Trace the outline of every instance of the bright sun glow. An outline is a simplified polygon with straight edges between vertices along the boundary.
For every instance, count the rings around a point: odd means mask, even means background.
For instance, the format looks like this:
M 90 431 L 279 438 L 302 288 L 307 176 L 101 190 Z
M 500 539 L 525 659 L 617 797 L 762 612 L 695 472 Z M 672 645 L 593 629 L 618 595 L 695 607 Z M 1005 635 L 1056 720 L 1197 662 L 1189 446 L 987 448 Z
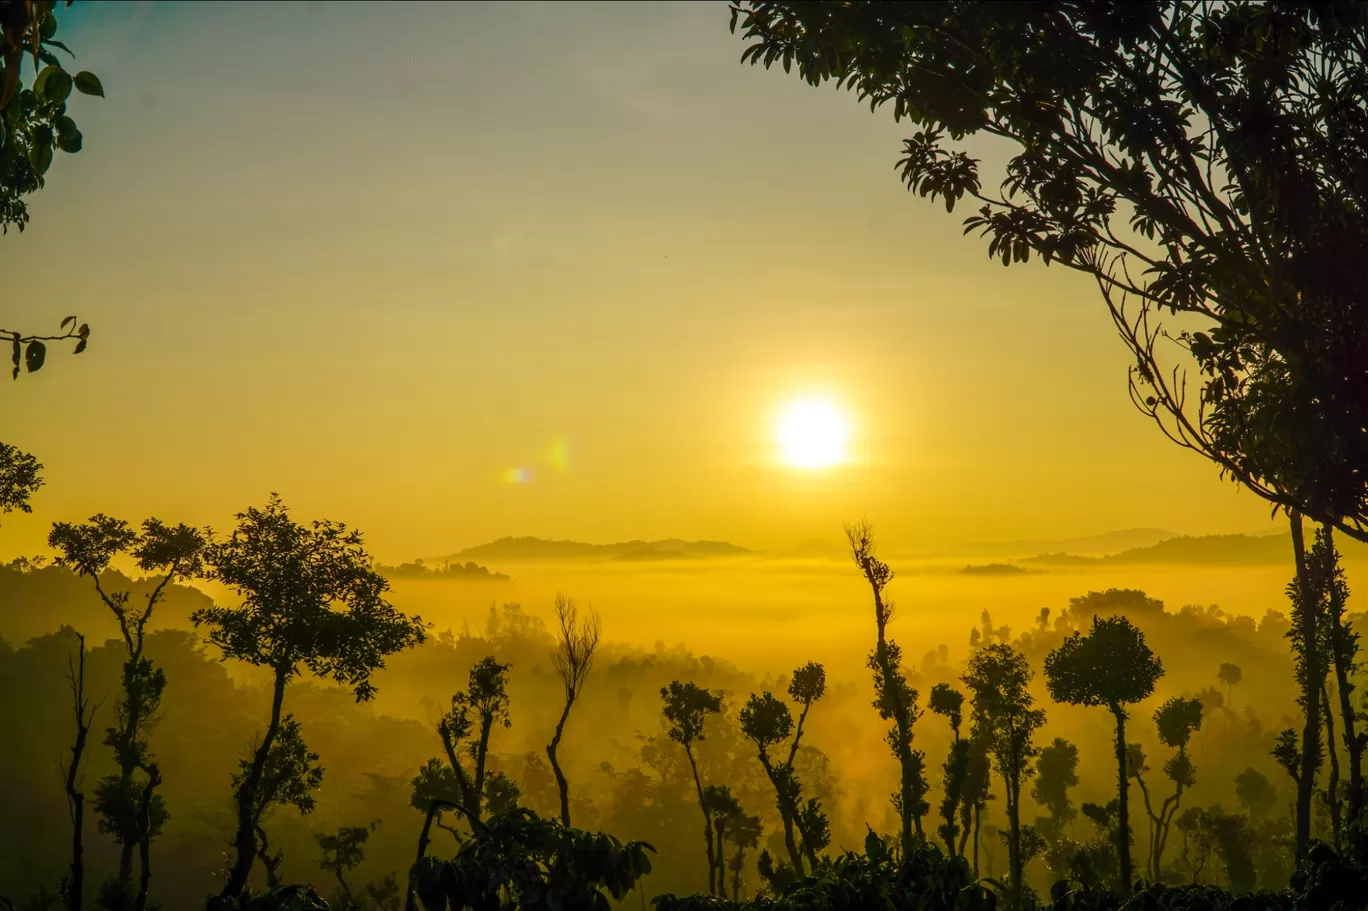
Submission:
M 788 466 L 803 468 L 825 468 L 843 463 L 848 460 L 847 448 L 850 436 L 850 423 L 846 415 L 829 401 L 818 399 L 805 399 L 788 404 L 780 414 L 777 437 L 781 457 Z

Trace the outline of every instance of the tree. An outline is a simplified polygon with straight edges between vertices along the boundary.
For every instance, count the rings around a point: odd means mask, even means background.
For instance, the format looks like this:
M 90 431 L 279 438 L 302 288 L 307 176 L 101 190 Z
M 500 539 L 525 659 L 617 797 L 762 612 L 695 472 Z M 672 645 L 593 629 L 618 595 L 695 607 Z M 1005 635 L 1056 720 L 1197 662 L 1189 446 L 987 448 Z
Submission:
M 737 817 L 729 821 L 726 830 L 736 851 L 728 861 L 727 865 L 732 874 L 732 901 L 739 901 L 742 887 L 742 875 L 745 868 L 746 849 L 753 849 L 758 846 L 763 830 L 760 817 L 740 812 Z
M 961 794 L 959 855 L 966 856 L 967 841 L 972 837 L 973 841 L 972 868 L 976 879 L 979 874 L 979 857 L 982 814 L 992 796 L 990 792 L 991 778 L 990 737 L 980 724 L 976 723 L 970 733 L 965 765 L 965 776 Z
M 782 65 L 815 86 L 829 80 L 920 128 L 904 145 L 901 173 L 910 191 L 953 207 L 967 196 L 981 205 L 963 226 L 986 237 L 988 252 L 1006 265 L 1038 256 L 1094 279 L 1135 364 L 1130 375 L 1133 400 L 1172 440 L 1202 454 L 1242 484 L 1275 504 L 1366 539 L 1368 424 L 1368 318 L 1357 297 L 1368 276 L 1368 228 L 1361 215 L 1368 140 L 1359 128 L 1358 86 L 1367 75 L 1360 37 L 1368 22 L 1365 8 L 1252 3 L 1123 5 L 1070 2 L 1024 6 L 983 2 L 817 4 L 752 0 L 734 5 L 732 23 L 748 42 L 742 62 Z M 978 132 L 1004 140 L 1014 149 L 998 184 L 957 143 Z M 1201 379 L 1200 395 L 1186 395 L 1189 362 Z M 1199 328 L 1169 334 L 1165 314 Z
M 152 517 L 143 523 L 141 535 L 124 522 L 99 513 L 85 524 L 55 523 L 47 541 L 57 553 L 56 563 L 92 580 L 98 596 L 118 622 L 126 655 L 122 670 L 121 695 L 115 706 L 115 725 L 106 730 L 104 744 L 114 751 L 119 772 L 101 780 L 96 789 L 95 807 L 100 816 L 99 830 L 114 837 L 121 847 L 117 879 L 103 890 L 103 904 L 119 908 L 145 909 L 150 875 L 150 841 L 158 835 L 168 816 L 163 799 L 154 792 L 161 783 L 161 772 L 148 747 L 147 736 L 154 724 L 166 684 L 165 673 L 144 656 L 147 625 L 172 581 L 199 576 L 202 570 L 205 535 L 183 524 L 171 527 Z M 130 606 L 131 592 L 106 592 L 100 578 L 114 557 L 128 552 L 142 571 L 162 574 L 143 606 Z M 140 877 L 136 891 L 132 883 L 134 850 L 139 852 Z M 139 771 L 145 777 L 140 783 L 134 775 Z
M 67 73 L 53 52 L 54 48 L 71 54 L 66 45 L 56 39 L 57 25 L 54 2 L 6 2 L 0 9 L 0 157 L 0 229 L 15 225 L 22 231 L 29 219 L 24 197 L 42 187 L 56 150 L 71 154 L 81 151 L 83 136 L 67 112 L 67 102 L 73 89 L 82 94 L 104 97 L 100 80 L 90 72 Z M 26 59 L 31 59 L 36 76 L 29 85 L 24 85 L 23 70 Z
M 1045 713 L 1035 708 L 1028 688 L 1033 674 L 1024 656 L 1005 643 L 993 643 L 982 648 L 971 656 L 963 680 L 971 694 L 974 725 L 980 733 L 1004 783 L 1009 830 L 1008 839 L 1011 908 L 1022 908 L 1022 875 L 1024 864 L 1020 815 L 1020 797 L 1023 780 L 1031 774 L 1031 761 L 1039 752 L 1034 743 L 1034 734 L 1044 725 Z
M 321 869 L 333 873 L 341 888 L 346 908 L 359 908 L 344 875 L 359 866 L 365 860 L 365 845 L 371 833 L 377 828 L 379 821 L 375 820 L 367 826 L 343 827 L 332 833 L 316 833 L 314 837 L 321 854 L 318 864 Z
M 1046 656 L 1045 671 L 1050 695 L 1055 701 L 1087 706 L 1105 706 L 1113 714 L 1116 726 L 1115 750 L 1118 767 L 1118 802 L 1117 850 L 1120 862 L 1120 888 L 1123 895 L 1131 890 L 1133 881 L 1129 845 L 1130 839 L 1127 786 L 1128 777 L 1125 733 L 1126 705 L 1141 701 L 1152 694 L 1157 680 L 1163 673 L 1162 664 L 1147 646 L 1143 633 L 1124 617 L 1095 618 L 1087 637 L 1076 631 Z
M 904 146 L 902 175 L 910 190 L 953 206 L 967 195 L 982 204 L 963 226 L 988 238 L 988 252 L 1007 265 L 1037 255 L 1092 277 L 1134 362 L 1130 375 L 1131 401 L 1173 441 L 1209 459 L 1228 477 L 1289 513 L 1298 575 L 1305 582 L 1302 514 L 1363 541 L 1368 535 L 1368 314 L 1358 290 L 1368 283 L 1368 222 L 1362 217 L 1368 136 L 1359 126 L 1361 85 L 1368 75 L 1361 36 L 1368 23 L 1368 7 L 1253 3 L 1120 5 L 1073 2 L 1024 6 L 981 2 L 816 4 L 755 0 L 734 5 L 732 22 L 750 42 L 742 61 L 793 67 L 813 86 L 831 79 L 922 127 Z M 1307 850 L 1320 718 L 1317 700 L 1306 699 L 1297 816 L 1298 856 Z M 952 144 L 980 131 L 1016 146 L 997 193 L 984 189 L 977 160 Z M 1312 678 L 1322 663 L 1309 626 L 1303 656 Z M 1176 317 L 1186 328 L 1171 333 L 1164 318 Z M 1189 396 L 1188 377 L 1195 374 L 1200 388 Z
M 707 715 L 721 713 L 721 697 L 691 682 L 672 681 L 668 686 L 662 688 L 663 712 L 668 725 L 668 738 L 683 746 L 690 766 L 700 809 L 704 818 L 704 831 L 709 877 L 709 895 L 718 895 L 721 870 L 716 858 L 713 836 L 713 822 L 693 750 L 694 743 L 704 739 L 704 726 Z
M 1310 846 L 1312 806 L 1316 779 L 1323 759 L 1322 738 L 1321 690 L 1326 672 L 1323 650 L 1326 629 L 1325 600 L 1321 577 L 1313 572 L 1303 537 L 1301 515 L 1294 512 L 1291 523 L 1296 568 L 1293 579 L 1287 587 L 1287 594 L 1292 604 L 1292 624 L 1288 632 L 1295 663 L 1299 702 L 1304 714 L 1298 771 L 1293 776 L 1297 786 L 1296 811 L 1296 854 L 1300 859 Z M 1286 745 L 1280 741 L 1278 749 L 1285 751 Z
M 1069 791 L 1079 783 L 1077 772 L 1079 758 L 1078 747 L 1061 738 L 1057 738 L 1041 750 L 1036 765 L 1036 781 L 1032 788 L 1031 797 L 1048 811 L 1049 817 L 1037 821 L 1036 827 L 1051 843 L 1063 837 L 1063 827 L 1077 815 L 1069 796 Z
M 73 88 L 77 93 L 104 97 L 101 81 L 87 70 L 69 74 L 53 51 L 71 52 L 64 43 L 56 39 L 57 25 L 54 2 L 19 2 L 8 0 L 0 5 L 0 107 L 0 232 L 15 224 L 22 233 L 29 219 L 25 197 L 43 187 L 56 150 L 73 155 L 81 150 L 84 138 L 67 109 Z M 64 319 L 58 334 L 44 335 L 0 328 L 0 344 L 8 342 L 12 350 L 12 376 L 17 380 L 22 366 L 33 373 L 45 364 L 47 342 L 74 340 L 74 353 L 84 352 L 91 330 L 73 316 Z M 3 471 L 4 453 L 0 450 L 0 505 L 5 501 Z M 26 86 L 23 71 L 26 62 L 31 59 L 35 77 Z
M 813 846 L 815 839 L 809 838 L 800 821 L 801 786 L 794 765 L 801 743 L 804 725 L 812 704 L 825 694 L 825 672 L 822 665 L 810 662 L 794 672 L 787 693 L 803 706 L 796 727 L 788 706 L 767 691 L 761 695 L 752 694 L 738 716 L 742 733 L 756 746 L 758 758 L 776 792 L 776 804 L 784 830 L 785 845 L 795 874 L 800 877 L 804 874 L 803 855 L 795 838 L 795 827 L 799 830 L 810 865 L 815 869 L 817 848 Z M 786 756 L 771 756 L 771 749 L 790 739 Z
M 553 654 L 553 664 L 562 683 L 565 697 L 564 707 L 556 726 L 547 753 L 556 779 L 560 800 L 560 817 L 563 825 L 569 827 L 571 823 L 567 782 L 558 761 L 557 752 L 572 707 L 587 679 L 600 636 L 600 623 L 598 615 L 592 612 L 581 623 L 574 600 L 557 594 L 555 605 L 558 627 L 558 639 Z
M 1217 678 L 1226 688 L 1226 706 L 1233 710 L 1233 688 L 1242 681 L 1242 671 L 1239 665 L 1222 662 L 1219 667 Z
M 1334 542 L 1333 529 L 1324 524 L 1317 532 L 1315 541 L 1306 561 L 1312 590 L 1319 594 L 1323 602 L 1320 614 L 1324 622 L 1324 651 L 1328 653 L 1334 674 L 1341 725 L 1341 736 L 1347 752 L 1348 777 L 1347 810 L 1350 823 L 1360 819 L 1364 810 L 1362 759 L 1368 736 L 1360 729 L 1361 716 L 1354 710 L 1351 697 L 1356 687 L 1353 681 L 1358 669 L 1358 635 L 1346 618 L 1349 590 Z M 1334 755 L 1333 730 L 1329 700 L 1322 696 L 1330 734 L 1332 756 Z
M 253 828 L 257 838 L 257 854 L 265 870 L 269 887 L 274 889 L 280 886 L 278 871 L 284 856 L 280 850 L 272 852 L 264 824 L 265 818 L 274 806 L 292 806 L 302 815 L 309 815 L 315 807 L 313 792 L 322 784 L 324 769 L 317 765 L 320 757 L 308 748 L 302 736 L 302 725 L 289 714 L 281 719 L 279 730 L 267 756 L 260 781 L 254 794 Z M 239 771 L 232 776 L 234 791 L 239 790 L 252 768 L 252 758 L 239 760 Z
M 939 683 L 933 686 L 928 701 L 928 706 L 931 711 L 946 718 L 950 723 L 953 737 L 951 747 L 943 766 L 943 798 L 941 806 L 942 823 L 938 828 L 938 833 L 944 841 L 949 855 L 957 854 L 957 837 L 959 832 L 958 815 L 968 771 L 970 743 L 960 735 L 963 711 L 964 695 L 947 684 Z
M 438 731 L 461 797 L 458 807 L 473 825 L 482 819 L 487 785 L 490 736 L 495 725 L 511 726 L 508 710 L 507 680 L 511 665 L 497 661 L 493 656 L 486 656 L 474 665 L 469 672 L 467 689 L 453 695 L 450 709 L 438 723 Z M 458 757 L 463 750 L 471 760 L 474 767 L 468 771 Z
M 35 457 L 9 444 L 0 442 L 0 515 L 16 511 L 31 513 L 30 498 L 44 483 L 40 473 L 43 467 Z
M 281 728 L 286 683 L 306 672 L 350 687 L 358 701 L 370 700 L 376 691 L 370 677 L 385 665 L 385 657 L 425 641 L 424 624 L 397 611 L 385 598 L 389 583 L 374 570 L 359 533 L 333 521 L 295 522 L 278 496 L 273 494 L 264 508 L 251 507 L 237 516 L 238 524 L 230 538 L 209 544 L 206 560 L 210 578 L 231 587 L 242 600 L 241 607 L 205 607 L 191 615 L 194 625 L 209 627 L 208 640 L 229 658 L 271 670 L 273 681 L 269 722 L 235 793 L 238 821 L 234 843 L 235 857 L 219 897 L 222 904 L 243 892 L 258 850 L 253 816 L 268 757 Z
M 884 720 L 893 722 L 885 738 L 900 766 L 900 789 L 894 801 L 900 817 L 902 851 L 910 856 L 914 824 L 918 835 L 922 835 L 921 818 L 928 808 L 925 798 L 928 788 L 924 775 L 924 753 L 912 749 L 913 725 L 917 718 L 917 692 L 909 686 L 901 668 L 901 652 L 896 643 L 887 637 L 887 626 L 893 616 L 893 604 L 884 597 L 885 590 L 894 575 L 890 567 L 876 557 L 873 527 L 866 521 L 844 527 L 852 558 L 871 590 L 877 632 L 876 645 L 867 662 L 874 675 L 876 698 L 874 705 Z
M 1143 793 L 1147 810 L 1153 824 L 1148 865 L 1151 880 L 1157 881 L 1161 876 L 1163 855 L 1173 821 L 1179 809 L 1184 790 L 1196 784 L 1195 769 L 1185 750 L 1193 734 L 1200 729 L 1203 718 L 1203 707 L 1199 700 L 1173 696 L 1161 705 L 1153 715 L 1161 743 L 1177 751 L 1164 765 L 1165 776 L 1174 783 L 1174 794 L 1165 797 L 1157 813 L 1152 809 L 1147 788 Z
M 91 707 L 85 688 L 85 667 L 86 653 L 84 636 L 77 633 L 77 660 L 73 663 L 68 658 L 68 680 L 71 688 L 76 726 L 76 733 L 71 750 L 71 758 L 65 769 L 65 790 L 72 829 L 72 853 L 69 871 L 62 884 L 62 897 L 69 911 L 82 911 L 84 904 L 84 819 L 85 793 L 78 788 L 78 776 L 88 737 L 98 705 Z
M 1267 777 L 1252 767 L 1248 767 L 1235 777 L 1235 791 L 1237 799 L 1255 824 L 1261 823 L 1277 800 L 1277 790 Z

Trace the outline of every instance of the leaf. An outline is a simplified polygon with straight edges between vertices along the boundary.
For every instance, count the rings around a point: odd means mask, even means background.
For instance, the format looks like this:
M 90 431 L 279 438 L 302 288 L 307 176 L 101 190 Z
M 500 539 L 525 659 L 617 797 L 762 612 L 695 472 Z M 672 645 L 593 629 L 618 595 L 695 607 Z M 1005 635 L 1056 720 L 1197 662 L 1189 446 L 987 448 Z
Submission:
M 12 359 L 13 367 L 12 378 L 17 379 L 19 375 L 22 350 L 17 334 L 16 334 L 12 341 Z
M 73 78 L 64 70 L 57 68 L 55 72 L 49 77 L 45 90 L 46 97 L 49 102 L 59 104 L 64 103 L 70 95 L 73 87 Z
M 40 71 L 34 81 L 31 89 L 40 101 L 47 102 L 47 85 L 53 74 L 60 71 L 60 67 L 50 64 Z
M 45 362 L 46 354 L 46 347 L 41 341 L 32 341 L 27 346 L 25 352 L 25 365 L 29 373 L 39 371 Z
M 78 337 L 82 339 L 87 339 L 90 334 L 90 330 L 88 324 L 82 323 L 77 332 Z
M 105 97 L 104 89 L 98 77 L 88 71 L 79 71 L 74 78 L 74 84 L 77 91 L 86 95 Z
M 83 142 L 83 137 L 79 130 L 69 136 L 59 135 L 56 142 L 57 148 L 66 153 L 74 154 L 82 150 Z
M 51 145 L 43 143 L 38 143 L 30 147 L 28 157 L 29 163 L 38 174 L 45 174 L 52 162 L 53 156 L 53 149 Z
M 42 43 L 46 46 L 56 47 L 66 52 L 70 56 L 74 58 L 74 53 L 63 42 L 53 39 L 47 39 Z
M 87 339 L 82 338 L 75 347 L 72 354 L 80 354 L 85 350 L 88 342 Z
M 79 134 L 79 131 L 74 120 L 70 116 L 62 115 L 54 119 L 53 123 L 56 133 L 59 137 L 68 136 Z
M 69 316 L 62 321 L 60 327 L 62 329 L 66 329 L 69 325 L 74 325 L 76 318 L 75 316 Z

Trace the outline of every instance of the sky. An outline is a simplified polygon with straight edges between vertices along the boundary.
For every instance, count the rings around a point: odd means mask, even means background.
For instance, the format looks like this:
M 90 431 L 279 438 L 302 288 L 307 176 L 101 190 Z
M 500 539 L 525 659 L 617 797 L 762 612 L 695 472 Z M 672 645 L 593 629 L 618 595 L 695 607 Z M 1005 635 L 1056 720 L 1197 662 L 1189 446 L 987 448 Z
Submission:
M 25 232 L 0 238 L 7 297 L 0 326 L 47 330 L 73 312 L 93 327 L 89 350 L 77 358 L 52 351 L 46 368 L 0 390 L 0 438 L 38 455 L 49 479 L 31 514 L 0 522 L 0 555 L 39 553 L 51 521 L 105 513 L 230 528 L 234 513 L 277 490 L 300 518 L 332 518 L 360 528 L 382 560 L 444 553 L 507 534 L 597 541 L 668 537 L 723 539 L 764 549 L 839 538 L 841 523 L 866 515 L 894 547 L 933 550 L 958 542 L 1063 537 L 1141 526 L 1200 535 L 1272 528 L 1267 507 L 1164 438 L 1128 401 L 1125 353 L 1088 278 L 1037 262 L 1005 268 L 941 206 L 906 193 L 894 169 L 907 127 L 847 94 L 739 63 L 742 41 L 729 33 L 727 4 L 313 4 L 82 4 L 61 13 L 61 36 L 103 81 L 108 98 L 73 101 L 85 150 L 57 158 Z M 828 469 L 793 469 L 775 459 L 775 417 L 786 404 L 815 395 L 837 407 L 851 422 L 850 462 Z

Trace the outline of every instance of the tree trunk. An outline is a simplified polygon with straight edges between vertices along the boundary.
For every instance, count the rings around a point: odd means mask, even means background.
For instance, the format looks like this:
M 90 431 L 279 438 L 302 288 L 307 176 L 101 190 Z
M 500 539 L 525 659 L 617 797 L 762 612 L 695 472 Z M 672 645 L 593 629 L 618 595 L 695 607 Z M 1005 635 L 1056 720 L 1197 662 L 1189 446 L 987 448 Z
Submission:
M 1013 911 L 1020 911 L 1022 902 L 1022 870 L 1023 866 L 1020 849 L 1020 774 L 1018 768 L 1009 776 L 1005 776 L 1007 810 L 1009 819 L 1009 877 Z
M 1345 606 L 1339 602 L 1337 593 L 1331 589 L 1330 617 L 1332 621 L 1332 653 L 1343 734 L 1342 738 L 1346 748 L 1348 763 L 1348 788 L 1347 801 L 1348 819 L 1352 823 L 1360 819 L 1363 809 L 1363 787 L 1361 761 L 1364 745 L 1357 731 L 1357 721 L 1351 700 L 1350 665 L 1353 657 L 1349 649 L 1351 643 L 1343 625 L 1342 613 Z M 1327 541 L 1333 554 L 1333 527 L 1327 523 L 1323 526 Z M 1331 711 L 1327 705 L 1327 717 Z
M 567 828 L 571 827 L 571 820 L 568 796 L 568 783 L 563 773 L 557 758 L 557 751 L 563 735 L 563 731 L 574 700 L 574 696 L 567 696 L 563 711 L 555 728 L 553 737 L 547 748 L 548 757 L 558 786 L 560 805 L 560 817 L 563 826 Z
M 286 668 L 276 667 L 271 714 L 269 725 L 253 757 L 253 761 L 236 795 L 238 807 L 238 828 L 233 845 L 237 854 L 220 897 L 231 898 L 241 894 L 247 883 L 256 854 L 255 819 L 256 792 L 263 774 L 267 757 L 279 730 L 287 672 Z
M 973 870 L 975 878 L 978 879 L 980 870 L 979 859 L 981 836 L 981 812 L 983 807 L 981 802 L 976 802 L 974 809 L 973 820 Z
M 416 859 L 409 872 L 408 883 L 405 905 L 405 911 L 419 911 L 414 879 L 418 864 L 424 859 L 430 840 L 430 831 L 434 818 L 440 810 L 441 802 L 437 801 L 431 801 L 427 810 L 418 840 Z
M 1334 714 L 1331 708 L 1331 701 L 1324 680 L 1321 682 L 1320 693 L 1326 726 L 1326 742 L 1328 750 L 1330 770 L 1325 794 L 1330 815 L 1335 849 L 1342 850 L 1342 822 L 1341 805 L 1339 797 L 1340 767 L 1337 747 L 1335 743 Z
M 784 829 L 785 845 L 791 863 L 799 877 L 805 874 L 801 855 L 794 836 L 794 808 L 786 796 L 783 783 L 768 756 L 762 751 L 758 756 L 776 793 L 776 803 Z
M 690 745 L 685 744 L 686 754 L 690 764 L 696 787 L 696 791 L 699 805 L 704 817 L 705 828 L 704 832 L 708 867 L 708 886 L 710 895 L 716 895 L 715 882 L 716 865 L 713 842 L 713 829 L 711 817 L 705 804 L 703 790 L 696 763 Z
M 79 768 L 93 719 L 93 713 L 87 718 L 86 709 L 87 702 L 84 695 L 84 666 L 85 660 L 84 637 L 78 634 L 79 651 L 78 662 L 71 675 L 77 724 L 77 734 L 72 749 L 72 758 L 67 771 L 65 787 L 72 825 L 72 856 L 64 901 L 69 911 L 82 911 L 84 896 L 84 858 L 83 829 L 85 794 L 76 787 Z
M 1298 860 L 1305 856 L 1311 839 L 1311 820 L 1315 778 L 1320 762 L 1320 727 L 1318 687 L 1321 678 L 1317 628 L 1317 599 L 1311 589 L 1311 580 L 1307 565 L 1301 513 L 1293 511 L 1290 516 L 1291 534 L 1295 557 L 1301 618 L 1298 634 L 1303 650 L 1303 665 L 1302 702 L 1305 718 L 1302 740 L 1301 771 L 1297 782 L 1296 821 L 1296 856 Z
M 263 827 L 258 823 L 255 827 L 258 843 L 258 856 L 263 864 L 267 879 L 268 888 L 274 890 L 280 886 L 277 870 L 281 861 L 271 856 L 267 834 Z
M 138 821 L 140 878 L 135 907 L 135 911 L 146 911 L 151 873 L 150 867 L 151 813 L 151 806 L 155 790 L 162 781 L 158 766 L 153 763 L 142 769 L 149 778 L 141 796 Z
M 1130 839 L 1128 805 L 1128 778 L 1126 766 L 1125 721 L 1125 711 L 1118 705 L 1113 705 L 1111 709 L 1116 721 L 1116 756 L 1118 764 L 1118 792 L 1119 814 L 1116 838 L 1118 857 L 1120 862 L 1119 893 L 1123 897 L 1129 894 L 1132 888 L 1133 876 L 1130 849 Z

